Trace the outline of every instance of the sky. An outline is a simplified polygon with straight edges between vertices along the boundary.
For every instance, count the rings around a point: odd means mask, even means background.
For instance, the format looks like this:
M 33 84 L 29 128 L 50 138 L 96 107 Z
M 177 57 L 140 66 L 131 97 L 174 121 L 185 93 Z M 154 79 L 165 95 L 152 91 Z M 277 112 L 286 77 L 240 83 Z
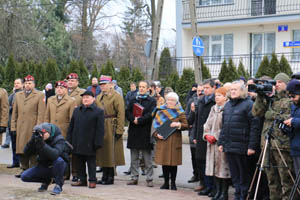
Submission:
M 169 47 L 171 51 L 171 53 L 175 53 L 176 32 L 176 6 L 175 8 L 176 1 L 174 0 L 164 0 L 164 4 L 162 21 L 161 28 L 160 37 L 159 48 L 160 52 L 164 47 Z M 118 1 L 108 6 L 109 12 L 111 15 L 115 14 L 116 16 L 112 18 L 112 23 L 116 25 L 114 29 L 118 31 L 117 25 L 123 24 L 122 23 L 122 15 L 126 10 L 126 5 L 128 5 L 129 1 L 129 0 L 116 0 Z

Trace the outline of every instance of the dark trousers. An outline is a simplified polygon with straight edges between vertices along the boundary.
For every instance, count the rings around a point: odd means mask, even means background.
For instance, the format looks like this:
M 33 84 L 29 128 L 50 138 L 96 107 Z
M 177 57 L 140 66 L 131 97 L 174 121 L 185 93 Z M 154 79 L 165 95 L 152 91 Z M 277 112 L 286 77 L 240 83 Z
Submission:
M 12 156 L 13 161 L 12 164 L 15 165 L 19 165 L 19 157 L 16 153 L 16 135 L 11 134 L 11 132 L 9 128 L 9 132 L 11 139 L 12 148 L 12 152 L 13 158 Z
M 195 155 L 196 149 L 195 147 L 190 147 L 191 154 L 191 158 L 193 171 L 193 175 L 198 178 L 199 177 L 198 175 L 197 168 L 197 164 Z
M 197 170 L 199 177 L 200 181 L 200 185 L 203 184 L 204 184 L 205 187 L 208 188 L 212 189 L 214 184 L 213 181 L 213 177 L 211 176 L 206 176 L 205 173 L 206 160 L 202 160 L 198 159 L 195 161 L 197 162 L 196 167 L 197 165 Z
M 27 182 L 33 182 L 48 183 L 48 185 L 51 181 L 51 178 L 55 178 L 55 183 L 60 186 L 62 187 L 64 182 L 64 173 L 67 166 L 67 163 L 60 157 L 58 157 L 53 163 L 51 167 L 46 167 L 39 165 L 28 169 L 23 172 L 21 176 L 22 181 Z
M 93 156 L 80 155 L 76 154 L 76 159 L 77 163 L 76 168 L 77 166 L 77 171 L 78 177 L 81 181 L 86 182 L 87 178 L 86 169 L 86 162 L 88 167 L 89 182 L 97 182 L 96 175 L 96 157 L 95 155 Z
M 228 159 L 231 176 L 232 180 L 235 190 L 235 200 L 242 200 L 246 199 L 248 193 L 248 189 L 250 185 L 251 180 L 249 164 L 249 160 L 247 155 L 241 155 L 233 153 L 226 153 L 227 159 Z

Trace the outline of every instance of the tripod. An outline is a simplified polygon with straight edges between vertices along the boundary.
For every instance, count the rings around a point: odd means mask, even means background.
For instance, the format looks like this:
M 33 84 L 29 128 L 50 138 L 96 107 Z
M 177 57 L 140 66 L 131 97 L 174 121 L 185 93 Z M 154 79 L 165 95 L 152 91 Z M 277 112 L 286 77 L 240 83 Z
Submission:
M 299 188 L 298 187 L 300 180 L 300 170 L 298 170 L 294 185 L 293 186 L 291 192 L 289 196 L 289 200 L 293 200 L 295 195 L 296 190 L 296 188 L 299 193 Z
M 281 143 L 283 143 L 280 139 L 273 134 L 274 127 L 278 120 L 276 119 L 275 119 L 272 124 L 265 136 L 265 143 L 263 147 L 263 150 L 260 155 L 255 172 L 250 185 L 248 192 L 247 200 L 250 198 L 250 194 L 254 185 L 256 176 L 259 169 L 259 172 L 256 187 L 254 196 L 254 200 L 258 199 L 257 198 L 258 190 L 260 182 L 262 172 L 266 167 L 264 164 L 264 163 L 266 156 L 266 152 L 268 151 L 270 155 L 270 148 L 271 140 L 272 139 L 276 139 Z M 277 142 L 276 144 L 276 140 L 274 143 L 277 150 L 283 163 L 284 163 L 284 168 L 287 168 L 288 170 L 289 175 L 291 178 L 294 184 L 295 184 L 295 181 L 290 170 L 289 171 L 288 166 L 279 148 Z M 272 167 L 269 160 L 269 167 Z M 300 181 L 300 176 L 297 178 L 299 179 L 298 182 Z M 297 190 L 300 195 L 300 192 L 297 188 Z M 270 156 L 269 157 L 270 160 L 270 158 Z

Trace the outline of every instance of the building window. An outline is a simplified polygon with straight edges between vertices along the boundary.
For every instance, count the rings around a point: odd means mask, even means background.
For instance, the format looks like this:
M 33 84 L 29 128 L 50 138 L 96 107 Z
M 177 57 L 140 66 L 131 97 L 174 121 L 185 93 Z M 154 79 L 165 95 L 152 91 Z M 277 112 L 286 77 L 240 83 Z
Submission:
M 299 61 L 300 59 L 300 48 L 293 48 L 292 51 L 293 49 L 293 54 L 292 59 L 295 60 Z M 293 30 L 293 41 L 300 41 L 300 30 Z
M 221 62 L 222 60 L 222 56 L 224 55 L 227 57 L 229 57 L 233 55 L 233 34 L 227 34 L 223 35 L 213 35 L 209 36 L 205 35 L 204 36 L 200 36 L 202 39 L 204 43 L 205 50 L 204 51 L 203 57 L 206 62 Z
M 233 2 L 233 0 L 199 0 L 199 5 L 202 6 L 218 5 L 227 4 L 232 4 Z

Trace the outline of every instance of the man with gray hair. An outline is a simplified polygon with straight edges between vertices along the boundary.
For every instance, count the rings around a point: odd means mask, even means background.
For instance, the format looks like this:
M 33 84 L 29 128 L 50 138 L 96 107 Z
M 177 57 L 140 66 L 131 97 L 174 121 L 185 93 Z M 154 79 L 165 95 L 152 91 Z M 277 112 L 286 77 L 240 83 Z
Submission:
M 218 143 L 218 147 L 220 152 L 225 152 L 229 163 L 229 166 L 233 184 L 235 189 L 235 199 L 243 200 L 246 199 L 248 192 L 248 188 L 250 185 L 251 179 L 249 171 L 249 156 L 254 155 L 257 147 L 259 132 L 259 119 L 253 116 L 251 111 L 253 103 L 247 96 L 247 91 L 244 84 L 240 81 L 235 81 L 231 84 L 229 99 L 231 100 L 225 104 L 223 114 L 222 123 L 222 127 Z

